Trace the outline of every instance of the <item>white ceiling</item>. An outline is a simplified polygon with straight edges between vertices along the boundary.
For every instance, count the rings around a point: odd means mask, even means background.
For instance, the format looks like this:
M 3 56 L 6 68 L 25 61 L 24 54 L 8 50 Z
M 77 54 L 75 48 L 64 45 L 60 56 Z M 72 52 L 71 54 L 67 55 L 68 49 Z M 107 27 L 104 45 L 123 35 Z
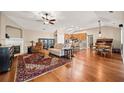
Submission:
M 3 12 L 7 17 L 8 15 L 8 17 L 19 25 L 23 27 L 24 29 L 43 31 L 43 30 L 48 31 L 54 31 L 58 29 L 64 29 L 66 31 L 71 31 L 85 29 L 94 27 L 98 27 L 98 20 L 102 20 L 101 21 L 102 26 L 109 26 L 118 27 L 118 24 L 123 23 L 124 23 L 124 12 L 119 11 L 115 11 L 112 13 L 111 13 L 107 11 L 56 11 L 51 13 L 54 14 L 55 17 L 57 21 L 56 21 L 55 25 L 43 25 L 43 23 L 38 21 L 35 21 L 41 18 L 35 14 L 37 12 L 33 11 L 32 12 L 30 11 L 10 11 L 8 12 Z

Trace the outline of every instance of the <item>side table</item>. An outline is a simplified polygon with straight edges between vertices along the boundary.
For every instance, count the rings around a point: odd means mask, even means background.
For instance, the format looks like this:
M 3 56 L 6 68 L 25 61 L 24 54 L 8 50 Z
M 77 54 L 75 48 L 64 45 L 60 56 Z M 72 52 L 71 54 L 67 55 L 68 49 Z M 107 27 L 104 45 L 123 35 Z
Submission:
M 28 48 L 28 54 L 32 54 L 32 47 L 30 45 Z
M 64 49 L 64 57 L 71 59 L 73 56 L 73 50 L 71 49 Z

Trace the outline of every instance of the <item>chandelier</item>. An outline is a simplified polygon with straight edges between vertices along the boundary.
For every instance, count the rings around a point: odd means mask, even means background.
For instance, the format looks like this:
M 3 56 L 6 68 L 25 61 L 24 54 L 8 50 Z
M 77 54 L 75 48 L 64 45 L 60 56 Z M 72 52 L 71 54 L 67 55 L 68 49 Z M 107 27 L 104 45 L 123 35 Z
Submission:
M 102 36 L 101 29 L 101 22 L 102 21 L 98 20 L 99 28 L 99 38 L 103 37 Z

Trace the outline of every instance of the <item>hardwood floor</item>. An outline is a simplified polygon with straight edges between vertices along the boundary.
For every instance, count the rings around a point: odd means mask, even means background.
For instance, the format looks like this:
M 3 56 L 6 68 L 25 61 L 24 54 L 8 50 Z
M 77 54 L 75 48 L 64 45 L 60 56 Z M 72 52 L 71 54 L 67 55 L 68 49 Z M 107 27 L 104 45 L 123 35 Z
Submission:
M 110 81 L 115 82 L 119 82 L 124 81 L 124 65 L 122 64 L 122 60 L 120 55 L 118 54 L 112 54 L 112 56 L 110 57 L 103 57 L 95 54 L 95 52 L 87 49 L 88 50 L 83 50 L 78 52 L 74 54 L 75 58 L 74 56 L 72 60 L 71 60 L 72 62 L 68 64 L 58 68 L 55 70 L 46 74 L 35 79 L 30 81 L 31 82 L 90 82 L 106 82 Z M 0 74 L 0 81 L 3 82 L 10 82 L 14 81 L 14 76 L 15 72 L 16 62 L 17 59 L 15 57 L 15 60 L 13 64 L 12 68 L 10 72 Z

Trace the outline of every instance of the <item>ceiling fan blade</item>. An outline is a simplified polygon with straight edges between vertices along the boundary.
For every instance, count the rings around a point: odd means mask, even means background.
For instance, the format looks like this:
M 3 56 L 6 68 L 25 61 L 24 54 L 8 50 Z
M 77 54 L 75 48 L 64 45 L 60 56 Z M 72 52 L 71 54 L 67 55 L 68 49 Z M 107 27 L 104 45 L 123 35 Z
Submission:
M 51 24 L 56 24 L 51 21 L 48 22 Z
M 46 19 L 46 18 L 42 16 L 42 19 Z
M 49 21 L 56 21 L 56 19 L 52 19 Z

